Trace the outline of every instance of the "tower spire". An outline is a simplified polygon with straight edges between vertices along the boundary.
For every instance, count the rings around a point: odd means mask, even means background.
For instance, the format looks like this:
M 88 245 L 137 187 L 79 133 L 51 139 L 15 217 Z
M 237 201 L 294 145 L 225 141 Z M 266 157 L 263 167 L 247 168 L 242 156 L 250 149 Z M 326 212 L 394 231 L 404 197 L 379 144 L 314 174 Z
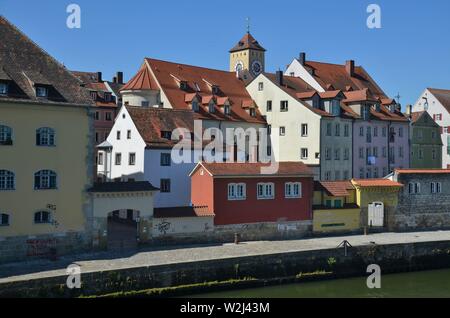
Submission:
M 250 33 L 250 18 L 248 17 L 246 18 L 247 26 L 247 33 Z

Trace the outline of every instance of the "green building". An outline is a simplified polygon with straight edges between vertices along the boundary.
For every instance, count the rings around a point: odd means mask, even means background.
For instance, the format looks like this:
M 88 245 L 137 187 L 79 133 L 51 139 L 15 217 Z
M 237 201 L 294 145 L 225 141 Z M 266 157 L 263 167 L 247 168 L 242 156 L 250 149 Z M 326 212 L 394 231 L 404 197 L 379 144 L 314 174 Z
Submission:
M 425 110 L 421 112 L 410 112 L 411 123 L 410 136 L 411 145 L 410 168 L 431 168 L 442 169 L 442 149 L 441 128 Z

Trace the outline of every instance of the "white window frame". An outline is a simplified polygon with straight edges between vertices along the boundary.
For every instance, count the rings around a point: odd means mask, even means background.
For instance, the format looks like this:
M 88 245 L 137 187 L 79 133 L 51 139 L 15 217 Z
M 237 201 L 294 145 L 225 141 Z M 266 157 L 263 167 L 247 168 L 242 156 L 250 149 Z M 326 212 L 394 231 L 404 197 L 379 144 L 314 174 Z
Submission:
M 285 185 L 285 198 L 290 199 L 298 198 L 302 198 L 302 183 L 300 182 L 286 182 Z
M 129 153 L 129 157 L 128 160 L 129 158 L 128 162 L 129 166 L 135 166 L 136 164 L 136 153 L 132 152 L 133 153 Z
M 12 142 L 12 128 L 8 126 L 4 125 L 0 125 L 0 146 L 3 142 L 5 144 L 10 141 Z
M 258 91 L 263 91 L 264 89 L 264 83 L 263 82 L 259 82 L 258 85 Z
M 301 126 L 301 137 L 308 137 L 308 124 L 306 123 L 302 123 Z
M 245 200 L 246 198 L 246 184 L 244 183 L 232 183 L 228 184 L 228 200 L 231 201 Z
M 7 95 L 8 93 L 8 84 L 6 83 L 0 83 L 0 95 Z
M 49 170 L 40 170 L 34 174 L 35 180 L 34 189 L 37 190 L 48 190 L 57 189 L 58 185 L 57 178 L 57 174 L 55 171 Z M 51 186 L 51 178 L 54 178 L 54 186 Z M 36 178 L 38 178 L 38 182 L 36 184 Z
M 301 159 L 306 159 L 304 160 L 308 159 L 308 148 L 301 148 Z
M 36 130 L 36 135 L 39 134 L 39 144 L 36 145 L 39 146 L 43 146 L 52 147 L 56 145 L 55 138 L 56 140 L 56 134 L 54 129 L 53 128 L 45 127 L 41 127 Z
M 48 97 L 48 88 L 43 86 L 36 86 L 36 97 Z
M 12 225 L 11 224 L 11 214 L 6 213 L 2 212 L 0 212 L 0 227 L 4 227 Z M 3 223 L 2 221 L 3 219 L 3 215 L 6 215 L 8 220 L 7 219 L 7 223 Z
M 38 211 L 33 214 L 33 223 L 36 224 L 51 224 L 52 222 L 53 216 L 51 212 L 50 211 L 42 210 L 40 211 Z M 48 220 L 47 222 L 43 222 L 42 219 L 42 215 L 43 213 L 47 213 L 48 215 Z M 36 214 L 37 214 L 40 213 L 40 221 L 38 222 L 36 222 Z
M 7 170 L 0 170 L 0 191 L 16 190 L 15 189 L 15 173 L 11 171 Z
M 258 183 L 257 186 L 257 199 L 260 200 L 270 200 L 275 198 L 275 187 L 274 183 L 268 182 L 270 183 Z

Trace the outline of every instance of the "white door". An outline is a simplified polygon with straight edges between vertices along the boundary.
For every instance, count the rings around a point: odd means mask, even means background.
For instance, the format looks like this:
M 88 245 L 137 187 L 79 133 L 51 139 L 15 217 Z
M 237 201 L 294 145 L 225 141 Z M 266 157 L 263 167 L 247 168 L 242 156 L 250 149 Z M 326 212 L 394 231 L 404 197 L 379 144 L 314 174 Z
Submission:
M 378 227 L 383 227 L 384 225 L 384 204 L 381 202 L 375 202 L 368 205 L 368 224 L 369 226 Z

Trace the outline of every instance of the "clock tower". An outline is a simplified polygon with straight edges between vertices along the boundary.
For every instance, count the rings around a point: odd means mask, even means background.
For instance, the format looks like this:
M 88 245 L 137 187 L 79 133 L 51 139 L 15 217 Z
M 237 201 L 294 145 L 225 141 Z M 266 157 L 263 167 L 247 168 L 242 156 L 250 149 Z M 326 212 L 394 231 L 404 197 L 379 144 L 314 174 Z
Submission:
M 265 50 L 254 38 L 248 31 L 243 37 L 230 51 L 230 72 L 237 72 L 243 70 L 247 70 L 255 77 L 264 71 L 265 65 Z

